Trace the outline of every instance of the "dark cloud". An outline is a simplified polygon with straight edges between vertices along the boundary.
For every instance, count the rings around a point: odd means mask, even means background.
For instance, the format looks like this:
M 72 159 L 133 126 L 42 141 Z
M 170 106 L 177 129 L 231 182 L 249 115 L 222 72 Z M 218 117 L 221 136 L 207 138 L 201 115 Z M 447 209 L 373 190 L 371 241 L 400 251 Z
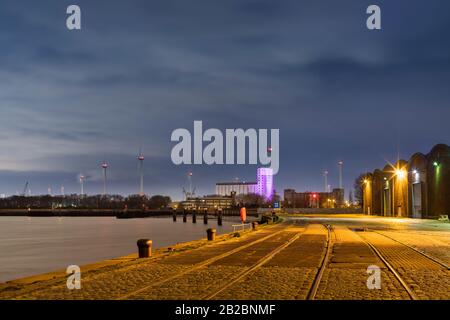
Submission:
M 0 5 L 0 193 L 14 193 L 24 180 L 33 180 L 34 192 L 46 192 L 48 185 L 66 184 L 66 190 L 78 190 L 76 175 L 82 172 L 91 174 L 91 193 L 101 191 L 99 164 L 105 157 L 111 164 L 111 191 L 124 193 L 137 192 L 136 155 L 141 144 L 146 155 L 146 184 L 150 192 L 165 192 L 179 198 L 189 170 L 193 170 L 199 193 L 212 193 L 215 181 L 239 178 L 254 181 L 256 166 L 175 167 L 170 160 L 170 133 L 178 127 L 192 128 L 193 120 L 203 120 L 205 128 L 280 128 L 281 137 L 280 172 L 276 178 L 277 188 L 323 189 L 321 171 L 329 169 L 331 184 L 337 185 L 337 160 L 345 161 L 345 184 L 348 189 L 359 172 L 383 166 L 386 159 L 393 161 L 398 156 L 407 157 L 417 151 L 427 152 L 437 142 L 449 143 L 450 131 L 447 120 L 450 116 L 450 43 L 446 39 L 450 31 L 450 3 L 444 0 L 412 2 L 406 0 L 378 2 L 382 9 L 383 31 L 368 31 L 365 27 L 365 10 L 372 1 L 295 1 L 242 0 L 220 1 L 150 1 L 144 0 L 122 1 L 76 1 L 82 7 L 83 29 L 79 32 L 68 32 L 65 27 L 65 9 L 72 1 L 21 1 L 4 0 Z

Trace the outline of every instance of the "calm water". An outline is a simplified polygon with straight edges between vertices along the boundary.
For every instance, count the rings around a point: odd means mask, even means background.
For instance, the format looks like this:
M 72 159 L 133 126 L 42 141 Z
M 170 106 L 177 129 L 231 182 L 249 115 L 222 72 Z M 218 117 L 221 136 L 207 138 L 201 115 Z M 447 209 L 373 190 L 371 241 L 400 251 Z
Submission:
M 0 217 L 0 282 L 31 275 L 43 273 L 66 268 L 69 264 L 81 265 L 126 255 L 137 251 L 136 241 L 140 238 L 148 238 L 153 240 L 153 247 L 157 248 L 206 237 L 206 228 L 216 227 L 218 234 L 230 232 L 235 221 L 223 221 L 223 226 L 217 226 L 217 221 L 209 219 L 209 225 L 204 225 L 202 217 L 197 217 L 197 223 L 193 224 L 188 216 L 188 223 L 183 223 L 181 217 L 174 223 L 171 218 L 118 219 L 111 217 L 4 217 Z

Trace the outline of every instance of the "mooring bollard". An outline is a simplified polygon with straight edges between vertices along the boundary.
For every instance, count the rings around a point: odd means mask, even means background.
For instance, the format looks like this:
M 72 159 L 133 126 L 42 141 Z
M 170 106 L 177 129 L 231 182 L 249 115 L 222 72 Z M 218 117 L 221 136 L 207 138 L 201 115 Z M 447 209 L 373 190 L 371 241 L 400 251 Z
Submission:
M 221 226 L 222 224 L 222 214 L 220 211 L 218 214 L 218 225 Z
M 207 237 L 208 241 L 214 241 L 216 236 L 216 229 L 212 228 L 208 228 L 210 229 L 207 229 Z
M 192 215 L 192 222 L 195 223 L 196 223 L 196 216 L 197 210 L 193 210 Z
M 177 215 L 175 211 L 173 214 L 173 222 L 176 222 L 177 220 Z
M 204 212 L 203 218 L 204 224 L 208 224 L 208 213 L 206 209 Z
M 137 242 L 139 258 L 147 258 L 151 256 L 152 252 L 152 240 L 146 239 L 139 239 Z
M 183 211 L 183 222 L 187 222 L 187 213 L 185 208 Z
M 259 223 L 255 221 L 253 222 L 252 223 L 252 228 L 253 230 L 257 230 L 258 224 Z

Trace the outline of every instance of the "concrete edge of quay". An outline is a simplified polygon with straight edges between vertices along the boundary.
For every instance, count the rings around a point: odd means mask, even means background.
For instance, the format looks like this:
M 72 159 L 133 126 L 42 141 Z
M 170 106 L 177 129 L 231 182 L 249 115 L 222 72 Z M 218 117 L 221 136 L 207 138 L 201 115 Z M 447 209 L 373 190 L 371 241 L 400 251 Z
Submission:
M 147 258 L 139 259 L 137 248 L 135 253 L 127 255 L 95 262 L 79 266 L 82 272 L 90 272 L 101 269 L 105 267 L 109 267 L 136 260 L 147 260 L 149 261 L 159 259 L 172 254 L 181 253 L 189 250 L 193 250 L 207 245 L 216 244 L 219 242 L 242 239 L 242 236 L 247 236 L 256 231 L 250 230 L 231 232 L 218 235 L 214 241 L 208 241 L 205 232 L 205 237 L 201 239 L 178 243 L 168 246 L 154 249 L 151 257 Z M 67 277 L 66 268 L 53 271 L 15 279 L 4 282 L 0 282 L 0 292 L 8 287 L 15 286 L 23 286 L 60 278 Z M 262 224 L 258 226 L 257 232 L 264 229 L 272 227 L 283 222 L 285 220 L 281 218 L 278 221 L 272 224 Z M 239 233 L 239 237 L 234 236 Z

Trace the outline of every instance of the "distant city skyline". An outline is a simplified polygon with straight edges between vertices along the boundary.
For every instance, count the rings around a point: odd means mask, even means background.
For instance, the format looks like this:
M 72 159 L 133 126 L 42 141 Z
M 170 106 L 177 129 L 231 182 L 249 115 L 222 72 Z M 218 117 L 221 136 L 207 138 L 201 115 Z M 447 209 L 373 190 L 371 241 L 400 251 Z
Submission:
M 355 178 L 360 174 L 420 151 L 426 153 L 437 143 L 450 143 L 450 90 L 450 44 L 443 35 L 450 34 L 450 2 L 443 0 L 411 4 L 404 1 L 376 1 L 382 9 L 382 30 L 368 30 L 366 24 L 368 1 L 272 1 L 266 0 L 194 1 L 76 1 L 82 9 L 83 27 L 78 31 L 67 31 L 65 14 L 68 3 L 48 0 L 3 0 L 0 5 L 0 195 L 21 193 L 27 181 L 32 194 L 59 193 L 63 185 L 65 194 L 80 193 L 80 175 L 84 175 L 83 188 L 86 194 L 101 194 L 103 190 L 102 161 L 108 161 L 107 192 L 125 195 L 139 193 L 141 189 L 137 152 L 142 146 L 145 193 L 169 195 L 174 199 L 183 199 L 183 188 L 188 189 L 187 172 L 193 172 L 192 182 L 197 194 L 214 194 L 215 182 L 241 180 L 253 181 L 257 165 L 174 165 L 170 158 L 171 147 L 170 134 L 175 128 L 190 128 L 194 120 L 201 120 L 207 128 L 280 128 L 280 169 L 273 182 L 279 195 L 287 188 L 303 191 L 324 191 L 324 171 L 328 171 L 327 182 L 332 188 L 339 186 L 338 162 L 343 161 L 342 183 L 347 197 Z

